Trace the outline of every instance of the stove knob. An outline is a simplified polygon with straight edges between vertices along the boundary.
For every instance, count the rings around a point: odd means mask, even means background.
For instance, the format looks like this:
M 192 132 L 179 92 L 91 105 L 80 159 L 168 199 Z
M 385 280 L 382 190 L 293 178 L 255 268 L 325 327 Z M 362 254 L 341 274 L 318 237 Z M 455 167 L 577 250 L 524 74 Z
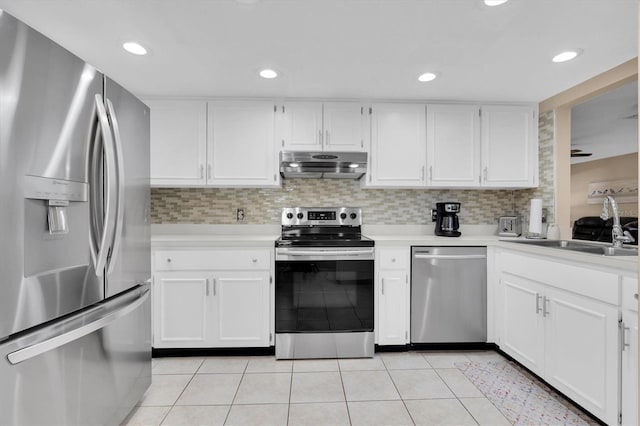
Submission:
M 347 215 L 346 213 L 342 213 L 341 212 L 340 217 L 342 220 L 346 219 Z
M 356 213 L 351 213 L 350 216 L 351 219 L 356 219 L 357 216 Z
M 286 214 L 287 219 L 292 219 L 293 217 L 293 213 L 290 212 Z
M 300 213 L 297 214 L 297 218 L 299 219 L 303 219 L 304 218 L 304 214 L 300 212 Z

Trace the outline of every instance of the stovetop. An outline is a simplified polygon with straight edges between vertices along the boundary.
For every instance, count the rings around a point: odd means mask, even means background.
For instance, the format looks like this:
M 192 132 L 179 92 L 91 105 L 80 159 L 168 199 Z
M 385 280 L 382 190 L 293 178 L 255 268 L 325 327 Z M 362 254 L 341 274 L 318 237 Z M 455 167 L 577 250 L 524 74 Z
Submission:
M 368 237 L 360 235 L 357 237 L 353 236 L 348 238 L 339 236 L 316 235 L 312 236 L 297 238 L 279 238 L 275 243 L 275 247 L 374 247 L 374 241 Z

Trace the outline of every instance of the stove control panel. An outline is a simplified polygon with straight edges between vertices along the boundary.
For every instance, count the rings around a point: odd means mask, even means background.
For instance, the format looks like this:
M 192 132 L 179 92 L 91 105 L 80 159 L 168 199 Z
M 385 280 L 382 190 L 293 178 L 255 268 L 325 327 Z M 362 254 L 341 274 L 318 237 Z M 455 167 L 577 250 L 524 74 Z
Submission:
M 281 222 L 282 226 L 314 226 L 318 225 L 329 226 L 362 226 L 362 218 L 361 208 L 343 207 L 336 207 L 326 208 L 320 207 L 316 208 L 306 207 L 297 207 L 295 208 L 284 208 L 282 211 Z

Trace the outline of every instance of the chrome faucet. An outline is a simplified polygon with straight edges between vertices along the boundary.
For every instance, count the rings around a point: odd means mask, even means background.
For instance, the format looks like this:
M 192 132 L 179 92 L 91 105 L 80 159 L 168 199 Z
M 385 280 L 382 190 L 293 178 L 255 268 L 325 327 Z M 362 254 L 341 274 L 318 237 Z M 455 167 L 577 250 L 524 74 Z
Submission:
M 635 240 L 628 230 L 623 232 L 620 222 L 619 212 L 617 203 L 612 196 L 605 196 L 603 204 L 603 207 L 600 218 L 606 221 L 609 217 L 609 206 L 611 206 L 613 216 L 612 239 L 612 247 L 621 248 L 623 243 L 633 243 Z

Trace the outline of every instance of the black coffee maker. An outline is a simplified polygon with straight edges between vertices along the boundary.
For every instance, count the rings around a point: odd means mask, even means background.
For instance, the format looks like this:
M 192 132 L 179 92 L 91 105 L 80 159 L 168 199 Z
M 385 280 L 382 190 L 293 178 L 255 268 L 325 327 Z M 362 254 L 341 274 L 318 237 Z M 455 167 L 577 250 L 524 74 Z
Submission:
M 459 226 L 459 222 L 457 214 L 460 210 L 460 203 L 456 202 L 441 202 L 436 204 L 436 216 L 435 235 L 439 236 L 458 237 L 462 234 L 458 230 Z

